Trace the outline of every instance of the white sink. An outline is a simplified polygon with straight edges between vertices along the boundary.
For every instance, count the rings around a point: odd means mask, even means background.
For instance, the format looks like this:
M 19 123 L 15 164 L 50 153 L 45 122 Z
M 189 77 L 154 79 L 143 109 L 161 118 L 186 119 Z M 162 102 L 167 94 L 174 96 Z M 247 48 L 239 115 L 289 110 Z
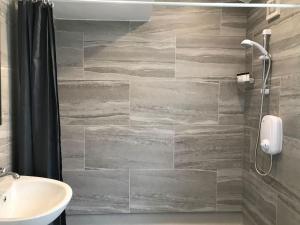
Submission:
M 47 225 L 56 219 L 63 211 L 71 200 L 72 194 L 72 190 L 69 185 L 65 184 L 65 183 L 50 179 L 35 177 L 21 176 L 21 178 L 16 180 L 9 176 L 0 179 L 0 225 Z

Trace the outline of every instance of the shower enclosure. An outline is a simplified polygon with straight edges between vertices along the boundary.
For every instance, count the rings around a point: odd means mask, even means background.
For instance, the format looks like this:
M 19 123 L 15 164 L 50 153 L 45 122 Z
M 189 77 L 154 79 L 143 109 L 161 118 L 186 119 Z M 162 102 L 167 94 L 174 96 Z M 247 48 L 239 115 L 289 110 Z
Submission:
M 96 0 L 83 1 L 77 0 L 66 1 L 56 0 L 54 5 L 58 69 L 60 110 L 62 131 L 63 179 L 74 189 L 74 197 L 67 211 L 67 222 L 73 225 L 126 224 L 182 224 L 190 223 L 203 224 L 292 225 L 300 224 L 300 167 L 298 161 L 300 157 L 300 38 L 300 1 L 273 1 L 273 8 L 268 10 L 267 1 L 250 1 L 195 1 L 184 2 L 174 1 L 117 1 L 113 2 Z M 283 153 L 273 156 L 273 168 L 268 176 L 260 176 L 256 171 L 256 165 L 262 171 L 269 171 L 270 157 L 255 147 L 262 115 L 273 115 L 281 117 L 283 124 Z M 256 82 L 244 90 L 238 88 L 236 75 L 241 73 L 249 73 Z M 268 37 L 267 46 L 262 33 L 264 29 L 271 29 L 272 35 Z M 241 44 L 244 39 L 243 46 L 257 46 L 260 48 L 242 48 Z M 264 95 L 262 89 L 269 88 L 269 95 Z M 262 53 L 267 57 L 263 60 L 259 59 Z

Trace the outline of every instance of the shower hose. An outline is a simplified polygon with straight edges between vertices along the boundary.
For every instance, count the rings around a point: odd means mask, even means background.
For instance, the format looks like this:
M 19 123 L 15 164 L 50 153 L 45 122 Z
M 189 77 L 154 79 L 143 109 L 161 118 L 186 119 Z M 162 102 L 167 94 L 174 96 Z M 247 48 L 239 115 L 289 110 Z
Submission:
M 267 82 L 268 80 L 271 67 L 271 57 L 269 54 L 268 59 L 268 68 L 266 72 L 265 76 L 263 76 L 263 80 L 261 92 L 261 101 L 259 115 L 258 133 L 257 135 L 255 149 L 255 169 L 258 174 L 262 176 L 266 176 L 270 174 L 271 170 L 272 170 L 273 158 L 272 154 L 270 154 L 270 162 L 269 169 L 266 171 L 265 172 L 258 168 L 257 158 L 257 154 L 259 145 L 261 128 L 261 125 L 263 113 L 263 108 L 265 95 L 265 91 L 267 86 Z M 265 67 L 264 70 L 263 72 L 265 72 Z

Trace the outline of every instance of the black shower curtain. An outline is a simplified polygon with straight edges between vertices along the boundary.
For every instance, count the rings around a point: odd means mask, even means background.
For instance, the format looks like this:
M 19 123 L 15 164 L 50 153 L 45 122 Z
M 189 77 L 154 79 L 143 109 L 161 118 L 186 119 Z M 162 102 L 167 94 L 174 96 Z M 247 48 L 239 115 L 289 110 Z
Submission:
M 23 0 L 18 0 L 18 61 L 19 67 L 15 90 L 16 94 L 15 133 L 14 170 L 22 175 L 37 176 L 55 179 L 62 180 L 60 133 L 60 125 L 57 82 L 57 73 L 55 43 L 55 37 L 52 6 L 41 1 Z M 65 219 L 64 214 L 51 224 L 55 225 L 65 225 Z

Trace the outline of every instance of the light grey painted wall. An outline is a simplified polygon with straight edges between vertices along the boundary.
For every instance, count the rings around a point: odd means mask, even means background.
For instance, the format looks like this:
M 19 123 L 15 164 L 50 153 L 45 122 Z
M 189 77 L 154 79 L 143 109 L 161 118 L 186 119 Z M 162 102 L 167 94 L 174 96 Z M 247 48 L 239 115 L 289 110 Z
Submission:
M 64 179 L 73 187 L 75 195 L 68 209 L 68 214 L 144 213 L 167 212 L 200 212 L 241 211 L 242 195 L 242 159 L 244 144 L 244 99 L 237 90 L 235 79 L 236 74 L 245 71 L 245 51 L 239 47 L 246 34 L 246 15 L 245 11 L 225 9 L 176 8 L 155 8 L 150 22 L 101 22 L 56 20 L 57 38 L 57 50 L 59 69 L 59 87 L 62 130 Z
M 15 14 L 14 1 L 0 0 L 0 7 L 1 45 L 0 44 L 1 57 L 0 61 L 1 67 L 1 113 L 2 123 L 0 126 L 0 167 L 11 168 L 11 146 L 12 140 L 11 136 L 12 126 L 11 120 L 12 112 L 11 114 L 12 102 L 11 83 L 14 72 L 15 54 L 14 46 L 15 34 Z
M 257 41 L 262 42 L 262 38 L 261 33 L 264 28 L 272 28 L 272 35 L 270 45 L 270 51 L 272 55 L 273 61 L 271 85 L 271 96 L 267 98 L 267 103 L 265 109 L 265 113 L 277 115 L 283 119 L 284 135 L 283 151 L 281 155 L 274 157 L 274 163 L 271 175 L 263 179 L 256 174 L 253 169 L 254 155 L 254 148 L 257 129 L 258 114 L 261 71 L 261 65 L 257 59 L 258 53 L 254 51 L 253 58 L 250 50 L 247 55 L 247 64 L 249 69 L 257 80 L 255 89 L 248 92 L 246 96 L 245 113 L 245 132 L 246 142 L 249 147 L 245 153 L 244 194 L 244 211 L 249 220 L 258 225 L 289 225 L 300 224 L 300 184 L 299 180 L 300 174 L 300 168 L 299 164 L 300 154 L 300 116 L 300 68 L 299 64 L 300 54 L 300 31 L 299 27 L 300 21 L 300 10 L 282 10 L 280 18 L 268 23 L 265 20 L 265 10 L 261 9 L 259 10 L 255 9 L 250 11 L 248 17 L 248 29 L 247 36 Z M 269 161 L 265 155 L 259 154 L 259 163 L 260 167 L 266 169 L 268 165 Z

